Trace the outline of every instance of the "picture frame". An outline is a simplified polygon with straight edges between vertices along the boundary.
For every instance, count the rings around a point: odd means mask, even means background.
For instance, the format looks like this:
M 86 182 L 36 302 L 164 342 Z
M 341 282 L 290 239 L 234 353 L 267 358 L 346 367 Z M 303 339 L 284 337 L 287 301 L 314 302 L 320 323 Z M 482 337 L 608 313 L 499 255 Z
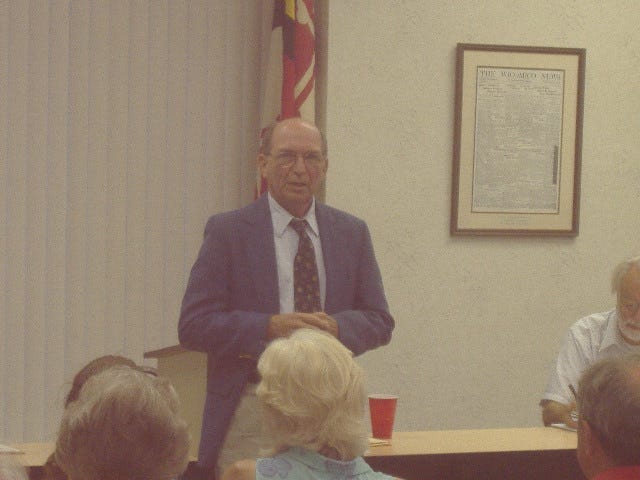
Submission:
M 458 43 L 456 54 L 455 113 L 450 234 L 455 235 L 505 235 L 578 236 L 583 111 L 586 49 Z

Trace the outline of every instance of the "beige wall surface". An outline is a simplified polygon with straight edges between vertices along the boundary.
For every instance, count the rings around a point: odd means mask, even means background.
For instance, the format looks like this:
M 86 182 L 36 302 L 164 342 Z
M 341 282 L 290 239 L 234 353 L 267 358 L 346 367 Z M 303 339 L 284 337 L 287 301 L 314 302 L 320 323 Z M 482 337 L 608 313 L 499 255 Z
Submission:
M 366 219 L 370 227 L 389 301 L 397 326 L 391 345 L 360 357 L 368 375 L 370 390 L 399 393 L 397 428 L 405 430 L 527 426 L 540 424 L 538 403 L 564 331 L 577 317 L 611 308 L 615 300 L 609 292 L 609 274 L 616 261 L 639 253 L 640 212 L 640 114 L 640 99 L 637 74 L 640 69 L 640 12 L 635 1 L 504 1 L 332 0 L 329 12 L 327 131 L 330 153 L 326 201 Z M 582 48 L 587 49 L 579 235 L 575 238 L 451 237 L 449 231 L 454 111 L 455 44 L 476 43 Z
M 636 1 L 442 1 L 332 0 L 328 13 L 327 130 L 331 156 L 326 201 L 364 218 L 370 227 L 397 328 L 391 345 L 362 356 L 371 390 L 399 392 L 398 429 L 421 429 L 527 426 L 539 424 L 538 400 L 563 332 L 576 317 L 612 306 L 607 277 L 615 261 L 640 252 L 639 129 L 640 13 Z M 260 40 L 269 29 L 268 2 L 180 1 L 122 2 L 0 0 L 0 253 L 0 443 L 51 440 L 59 422 L 63 397 L 75 372 L 90 359 L 105 353 L 120 353 L 141 361 L 143 352 L 176 343 L 177 314 L 187 276 L 200 244 L 207 215 L 242 205 L 252 197 L 259 100 Z M 455 46 L 460 42 L 587 48 L 587 60 L 580 233 L 577 238 L 462 238 L 449 236 L 454 96 Z

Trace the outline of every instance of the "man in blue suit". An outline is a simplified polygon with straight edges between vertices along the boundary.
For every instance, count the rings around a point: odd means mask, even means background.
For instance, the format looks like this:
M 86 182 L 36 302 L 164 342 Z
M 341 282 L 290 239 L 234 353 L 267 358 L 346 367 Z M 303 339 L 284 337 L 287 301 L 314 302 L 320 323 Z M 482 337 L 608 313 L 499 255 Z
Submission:
M 388 307 L 368 228 L 362 220 L 316 201 L 314 196 L 325 178 L 328 165 L 326 141 L 317 127 L 299 118 L 291 118 L 272 125 L 265 134 L 257 161 L 269 192 L 245 208 L 212 216 L 207 222 L 204 241 L 192 270 L 183 301 L 178 330 L 180 343 L 187 348 L 208 353 L 207 389 L 197 467 L 208 478 L 213 478 L 216 465 L 222 469 L 237 459 L 257 456 L 260 427 L 255 392 L 257 360 L 269 341 L 278 337 L 285 337 L 298 328 L 317 328 L 331 333 L 356 355 L 388 343 L 395 324 Z M 298 246 L 298 234 L 289 223 L 293 218 L 304 219 L 316 258 L 321 310 L 313 312 L 295 312 L 293 263 Z

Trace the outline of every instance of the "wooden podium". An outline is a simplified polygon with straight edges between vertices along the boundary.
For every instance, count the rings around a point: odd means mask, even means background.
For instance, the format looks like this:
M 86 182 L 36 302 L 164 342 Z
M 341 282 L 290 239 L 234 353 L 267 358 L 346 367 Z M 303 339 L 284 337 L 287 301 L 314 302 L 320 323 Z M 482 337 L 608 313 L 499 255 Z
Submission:
M 198 449 L 200 438 L 202 417 L 206 391 L 206 375 L 207 357 L 205 353 L 187 350 L 179 345 L 176 345 L 144 353 L 144 358 L 156 359 L 158 374 L 170 379 L 180 398 L 182 416 L 188 423 L 191 436 L 191 444 L 190 453 L 193 458 L 197 458 Z

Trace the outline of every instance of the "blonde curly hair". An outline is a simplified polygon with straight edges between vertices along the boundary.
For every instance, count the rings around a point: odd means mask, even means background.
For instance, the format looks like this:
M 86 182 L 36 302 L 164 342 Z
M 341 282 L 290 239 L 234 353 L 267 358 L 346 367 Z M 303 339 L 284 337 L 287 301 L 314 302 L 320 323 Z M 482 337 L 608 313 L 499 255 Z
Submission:
M 336 339 L 322 331 L 310 329 L 299 329 L 289 337 L 275 340 L 265 350 L 258 362 L 258 370 L 262 378 L 255 392 L 262 403 L 265 434 L 271 440 L 274 453 L 296 446 L 303 447 L 313 451 L 319 451 L 327 447 L 335 449 L 342 459 L 351 459 L 363 454 L 368 444 L 364 423 L 365 399 L 363 372 L 361 368 L 352 358 L 352 353 Z

